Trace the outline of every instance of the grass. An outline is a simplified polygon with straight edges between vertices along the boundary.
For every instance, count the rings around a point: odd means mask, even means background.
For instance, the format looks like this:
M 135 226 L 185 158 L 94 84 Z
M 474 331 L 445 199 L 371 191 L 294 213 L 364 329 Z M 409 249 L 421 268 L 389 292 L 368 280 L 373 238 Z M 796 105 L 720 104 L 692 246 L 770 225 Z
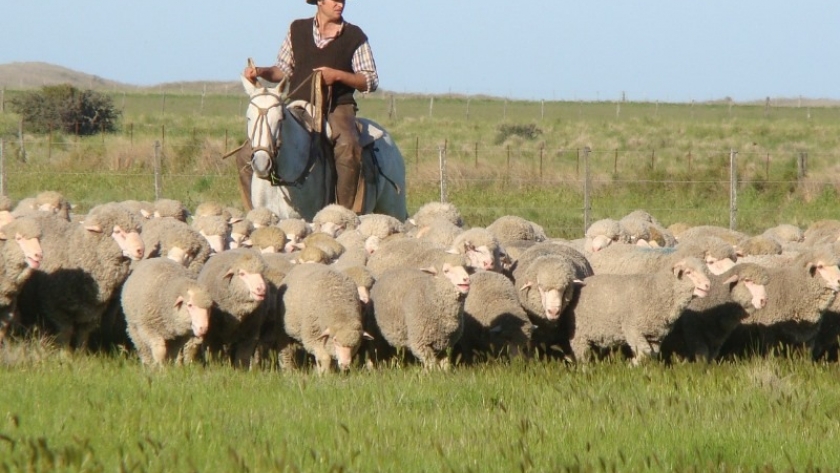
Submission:
M 7 387 L 0 394 L 5 413 L 0 419 L 0 466 L 9 471 L 184 471 L 679 471 L 780 470 L 834 467 L 840 463 L 840 454 L 824 442 L 840 434 L 840 401 L 833 394 L 838 367 L 789 358 L 759 359 L 719 365 L 685 364 L 668 367 L 654 363 L 636 369 L 616 360 L 585 366 L 568 366 L 554 362 L 495 362 L 445 373 L 423 373 L 418 366 L 406 366 L 322 377 L 309 373 L 241 372 L 222 366 L 184 367 L 155 371 L 144 369 L 130 356 L 50 355 L 35 362 L 25 361 L 0 369 L 0 383 Z

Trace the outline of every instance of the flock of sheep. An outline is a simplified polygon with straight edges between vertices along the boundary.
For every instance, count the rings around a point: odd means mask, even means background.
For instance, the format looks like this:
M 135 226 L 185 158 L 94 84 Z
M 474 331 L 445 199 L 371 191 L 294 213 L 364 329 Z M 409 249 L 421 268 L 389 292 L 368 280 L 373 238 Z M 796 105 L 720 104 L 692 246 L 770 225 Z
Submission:
M 515 216 L 502 216 L 486 227 L 468 227 L 453 204 L 429 202 L 404 222 L 385 215 L 358 215 L 335 204 L 323 208 L 311 221 L 280 219 L 265 208 L 243 211 L 208 201 L 191 211 L 178 201 L 163 198 L 155 202 L 128 201 L 98 205 L 84 215 L 73 215 L 68 201 L 58 192 L 44 192 L 16 203 L 0 197 L 0 340 L 37 333 L 68 349 L 106 349 L 120 344 L 134 350 L 143 364 L 191 363 L 219 359 L 241 368 L 275 363 L 287 370 L 312 357 L 319 373 L 363 364 L 372 367 L 397 357 L 419 361 L 424 367 L 448 369 L 452 363 L 471 363 L 497 357 L 556 357 L 581 364 L 612 354 L 629 357 L 633 365 L 652 357 L 668 360 L 711 361 L 754 354 L 769 355 L 782 346 L 806 351 L 816 359 L 837 356 L 840 327 L 840 269 L 838 265 L 840 221 L 822 220 L 805 229 L 783 224 L 754 236 L 719 227 L 676 224 L 666 228 L 644 210 L 595 222 L 579 240 L 551 239 L 537 223 Z

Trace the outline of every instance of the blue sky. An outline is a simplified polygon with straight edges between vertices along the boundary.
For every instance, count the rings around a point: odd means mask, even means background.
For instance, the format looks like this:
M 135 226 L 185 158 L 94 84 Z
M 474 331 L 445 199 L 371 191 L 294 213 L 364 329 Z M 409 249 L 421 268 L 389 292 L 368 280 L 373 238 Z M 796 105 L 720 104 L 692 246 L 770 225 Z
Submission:
M 834 49 L 840 45 L 840 2 L 833 0 L 702 0 L 607 0 L 526 2 L 506 0 L 347 0 L 345 19 L 362 27 L 370 38 L 379 70 L 382 89 L 397 92 L 482 94 L 533 100 L 616 100 L 624 93 L 629 100 L 696 101 L 731 97 L 739 102 L 770 97 L 840 98 L 840 62 Z M 315 8 L 300 0 L 271 0 L 260 2 L 157 0 L 9 1 L 2 7 L 4 17 L 0 31 L 0 64 L 23 61 L 49 62 L 109 79 L 139 85 L 189 80 L 236 80 L 249 55 L 261 66 L 272 63 L 290 21 L 313 14 Z

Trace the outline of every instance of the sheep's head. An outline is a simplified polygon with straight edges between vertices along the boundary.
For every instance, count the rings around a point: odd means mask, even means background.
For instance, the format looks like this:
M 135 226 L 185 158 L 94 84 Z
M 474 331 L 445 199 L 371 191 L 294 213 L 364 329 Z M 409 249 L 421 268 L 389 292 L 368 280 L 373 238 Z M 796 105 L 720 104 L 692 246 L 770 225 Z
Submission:
M 349 369 L 354 355 L 358 350 L 361 344 L 362 339 L 373 340 L 373 337 L 366 332 L 362 330 L 361 323 L 340 329 L 330 328 L 325 329 L 317 339 L 324 343 L 327 349 L 334 357 L 340 370 L 345 371 Z
M 210 310 L 212 306 L 212 299 L 204 288 L 194 287 L 186 290 L 186 297 L 179 295 L 174 304 L 175 309 L 179 311 L 184 310 L 188 313 L 191 324 L 191 329 L 195 337 L 201 338 L 205 336 L 209 328 Z
M 673 273 L 677 279 L 683 280 L 687 278 L 693 283 L 693 295 L 700 298 L 706 297 L 708 295 L 711 285 L 709 278 L 705 273 L 705 267 L 700 261 L 695 258 L 686 258 L 674 264 L 672 268 Z
M 187 267 L 191 264 L 196 255 L 191 253 L 184 249 L 178 246 L 174 246 L 167 252 L 166 257 L 174 261 L 182 266 Z
M 748 302 L 755 309 L 760 309 L 766 306 L 767 302 L 766 284 L 770 281 L 767 271 L 763 268 L 755 264 L 749 263 L 743 263 L 736 266 L 731 272 L 732 273 L 722 284 L 729 285 L 729 289 L 735 301 L 742 305 L 746 309 L 750 308 L 745 306 Z
M 543 315 L 549 320 L 557 320 L 573 298 L 576 286 L 584 286 L 584 282 L 576 277 L 574 268 L 571 263 L 562 256 L 552 255 L 546 255 L 538 258 L 532 262 L 528 269 L 528 278 L 519 290 L 526 293 L 535 287 L 539 292 Z
M 24 217 L 14 220 L 0 228 L 0 240 L 6 240 L 12 237 L 22 252 L 27 266 L 33 269 L 38 269 L 44 256 L 40 245 L 41 231 L 40 227 L 35 220 Z
M 145 246 L 140 234 L 140 222 L 129 210 L 116 204 L 104 204 L 93 208 L 85 219 L 84 227 L 88 232 L 106 235 L 112 238 L 118 245 L 124 256 L 133 260 L 141 260 L 145 254 Z
M 813 257 L 805 260 L 805 267 L 809 274 L 813 278 L 820 277 L 824 285 L 836 292 L 840 291 L 840 269 L 838 266 L 837 258 L 829 251 L 815 251 Z

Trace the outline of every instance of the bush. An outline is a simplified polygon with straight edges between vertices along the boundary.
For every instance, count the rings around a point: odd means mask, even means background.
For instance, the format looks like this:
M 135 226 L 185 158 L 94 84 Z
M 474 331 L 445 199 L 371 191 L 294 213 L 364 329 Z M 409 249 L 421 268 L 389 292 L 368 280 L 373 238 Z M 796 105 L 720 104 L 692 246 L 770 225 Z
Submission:
M 504 143 L 509 137 L 516 136 L 526 139 L 534 140 L 544 132 L 534 124 L 523 125 L 515 124 L 502 124 L 498 126 L 497 132 L 498 131 L 495 142 L 497 144 Z
M 41 90 L 24 93 L 9 100 L 11 109 L 22 116 L 27 132 L 44 133 L 51 131 L 57 131 L 84 136 L 116 131 L 118 119 L 122 113 L 114 107 L 111 97 L 89 90 L 82 91 L 68 84 L 52 86 L 44 86 Z

